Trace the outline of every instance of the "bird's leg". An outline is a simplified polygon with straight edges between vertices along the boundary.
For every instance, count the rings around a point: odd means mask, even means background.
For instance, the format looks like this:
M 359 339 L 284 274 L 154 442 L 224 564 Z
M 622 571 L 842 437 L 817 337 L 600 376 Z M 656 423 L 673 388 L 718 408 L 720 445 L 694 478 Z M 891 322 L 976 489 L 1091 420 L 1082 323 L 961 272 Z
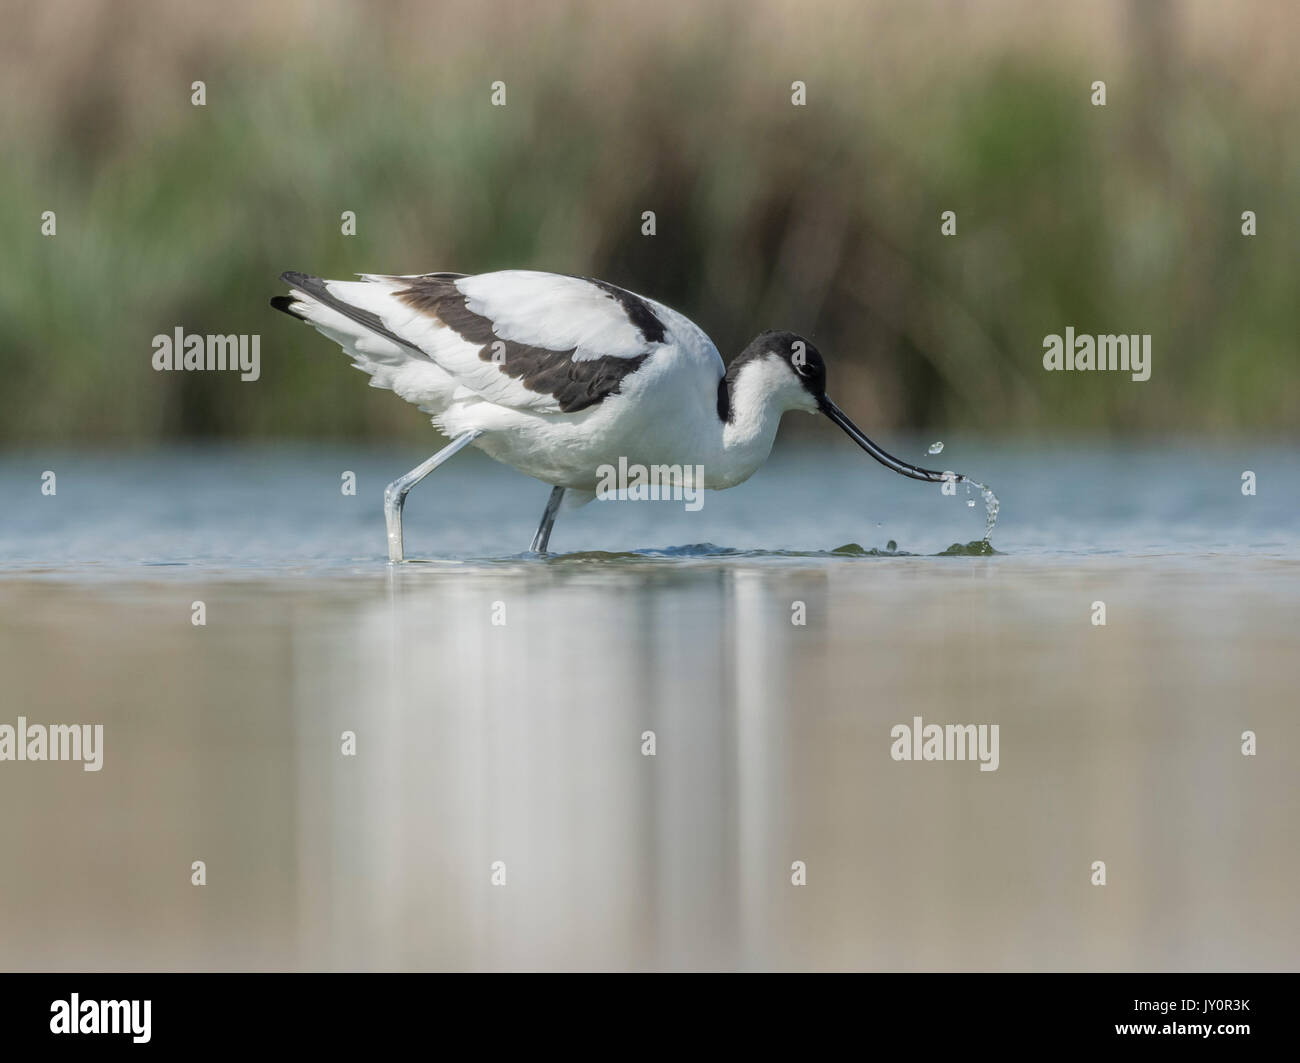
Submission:
M 480 430 L 472 430 L 455 438 L 452 442 L 406 474 L 388 485 L 385 491 L 384 504 L 390 562 L 402 562 L 404 558 L 402 523 L 402 514 L 406 496 L 411 489 L 433 471 L 482 434 Z
M 566 489 L 561 486 L 555 486 L 552 491 L 530 549 L 534 553 L 546 553 L 550 535 L 555 519 Z

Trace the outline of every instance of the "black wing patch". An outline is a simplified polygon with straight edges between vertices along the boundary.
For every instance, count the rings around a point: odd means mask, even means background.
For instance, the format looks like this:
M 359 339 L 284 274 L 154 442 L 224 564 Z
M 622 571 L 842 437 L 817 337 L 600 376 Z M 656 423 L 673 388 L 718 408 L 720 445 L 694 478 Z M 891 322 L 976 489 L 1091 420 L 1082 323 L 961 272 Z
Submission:
M 647 303 L 635 294 L 603 281 L 590 278 L 585 278 L 620 304 L 633 326 L 637 328 L 648 343 L 662 343 L 665 339 L 665 330 L 662 322 Z
M 610 394 L 617 393 L 624 378 L 638 370 L 649 353 L 630 357 L 603 356 L 584 360 L 572 359 L 577 347 L 559 351 L 503 339 L 495 333 L 492 321 L 468 309 L 466 296 L 456 287 L 454 278 L 432 275 L 412 280 L 409 287 L 393 294 L 411 308 L 436 319 L 471 344 L 480 346 L 479 359 L 493 363 L 532 391 L 551 395 L 564 413 L 576 412 L 597 404 Z M 590 282 L 618 301 L 647 342 L 664 342 L 665 328 L 648 304 L 631 293 L 602 282 Z

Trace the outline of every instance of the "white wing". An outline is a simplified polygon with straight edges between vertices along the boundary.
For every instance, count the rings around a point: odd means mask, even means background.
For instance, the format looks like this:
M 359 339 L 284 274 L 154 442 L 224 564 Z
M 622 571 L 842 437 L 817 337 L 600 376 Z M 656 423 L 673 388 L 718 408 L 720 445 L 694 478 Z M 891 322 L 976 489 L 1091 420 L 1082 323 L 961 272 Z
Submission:
M 283 275 L 296 294 L 283 308 L 337 334 L 340 314 L 369 337 L 361 346 L 393 358 L 426 358 L 461 388 L 497 405 L 540 412 L 573 412 L 589 407 L 620 388 L 623 378 L 636 371 L 656 348 L 688 338 L 677 334 L 691 331 L 689 349 L 699 350 L 701 338 L 722 372 L 722 362 L 703 333 L 685 318 L 651 300 L 600 281 L 540 272 L 511 270 L 472 276 L 433 274 L 399 277 L 366 274 L 361 281 L 323 280 L 292 272 Z

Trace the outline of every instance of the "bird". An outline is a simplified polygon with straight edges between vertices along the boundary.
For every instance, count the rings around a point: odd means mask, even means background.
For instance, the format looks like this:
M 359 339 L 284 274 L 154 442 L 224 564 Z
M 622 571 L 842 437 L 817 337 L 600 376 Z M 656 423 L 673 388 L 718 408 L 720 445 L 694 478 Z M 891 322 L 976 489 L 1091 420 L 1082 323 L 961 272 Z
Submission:
M 384 502 L 390 563 L 405 561 L 401 514 L 412 487 L 468 445 L 552 487 L 529 553 L 546 555 L 557 512 L 593 501 L 602 485 L 602 470 L 637 466 L 699 470 L 699 487 L 719 491 L 745 482 L 769 457 L 783 413 L 795 411 L 824 415 L 878 462 L 903 476 L 934 483 L 967 478 L 906 463 L 878 447 L 826 394 L 826 362 L 813 342 L 793 332 L 767 329 L 727 365 L 706 333 L 686 316 L 654 300 L 602 280 L 540 271 L 510 269 L 471 275 L 446 272 L 400 275 L 358 274 L 356 280 L 330 280 L 291 270 L 280 275 L 290 294 L 273 297 L 270 306 L 303 321 L 340 346 L 375 387 L 387 389 L 424 411 L 451 442 L 386 487 Z

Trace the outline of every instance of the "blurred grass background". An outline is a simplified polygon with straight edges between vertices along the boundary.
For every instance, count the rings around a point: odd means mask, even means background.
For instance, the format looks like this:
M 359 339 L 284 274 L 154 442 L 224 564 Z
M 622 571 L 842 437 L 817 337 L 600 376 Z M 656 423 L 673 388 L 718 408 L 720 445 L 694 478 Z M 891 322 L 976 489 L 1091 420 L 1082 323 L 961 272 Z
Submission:
M 966 429 L 993 434 L 1296 433 L 1300 428 L 1297 386 L 1300 78 L 1295 58 L 1300 16 L 1292 0 L 1117 0 L 1111 3 L 803 2 L 346 3 L 3 0 L 0 51 L 0 381 L 0 442 L 140 442 L 179 437 L 429 437 L 425 416 L 370 388 L 329 342 L 268 309 L 284 268 L 326 275 L 526 267 L 598 276 L 671 304 L 702 324 L 728 360 L 761 328 L 786 327 L 812 336 L 831 363 L 832 394 L 867 428 Z M 179 326 L 196 333 L 261 333 L 262 379 L 152 371 L 150 338 Z M 1043 372 L 1042 338 L 1070 324 L 1080 332 L 1153 334 L 1153 377 Z M 508 106 L 489 106 L 492 81 L 507 83 Z M 1089 104 L 1092 81 L 1107 82 L 1107 107 Z M 1257 212 L 1259 235 L 1241 235 L 1241 211 Z M 808 106 L 791 106 L 792 81 L 807 82 Z M 943 210 L 957 212 L 957 236 L 939 234 Z M 190 105 L 192 81 L 207 83 L 207 107 Z M 40 235 L 44 210 L 57 212 L 57 237 Z M 357 212 L 357 236 L 340 234 L 342 211 Z M 658 235 L 640 235 L 644 210 L 656 211 Z

